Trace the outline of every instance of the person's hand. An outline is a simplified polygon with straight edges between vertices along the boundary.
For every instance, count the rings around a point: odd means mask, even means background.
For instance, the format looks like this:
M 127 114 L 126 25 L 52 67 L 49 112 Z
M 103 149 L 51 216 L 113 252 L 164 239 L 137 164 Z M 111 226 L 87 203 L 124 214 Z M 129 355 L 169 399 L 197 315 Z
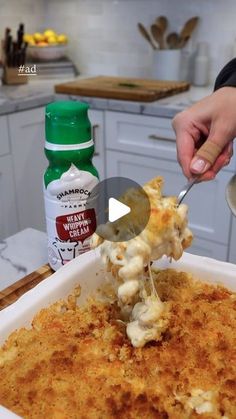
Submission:
M 236 136 L 236 88 L 232 87 L 222 87 L 211 95 L 205 98 L 186 110 L 176 115 L 172 124 L 176 134 L 177 150 L 177 157 L 185 176 L 189 179 L 196 175 L 201 175 L 198 180 L 212 180 L 221 169 L 229 163 L 233 153 L 233 140 Z

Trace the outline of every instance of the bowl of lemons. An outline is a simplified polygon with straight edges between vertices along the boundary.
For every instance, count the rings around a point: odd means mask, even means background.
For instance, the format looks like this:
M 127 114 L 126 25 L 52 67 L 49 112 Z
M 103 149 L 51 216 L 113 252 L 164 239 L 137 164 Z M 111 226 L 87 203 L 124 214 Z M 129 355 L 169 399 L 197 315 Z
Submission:
M 68 42 L 68 38 L 65 34 L 61 33 L 60 34 L 51 29 L 48 29 L 43 32 L 36 32 L 32 34 L 24 34 L 24 41 L 28 43 L 27 53 L 31 59 L 35 59 L 39 61 L 51 61 L 58 60 L 62 58 L 66 55 L 67 46 Z

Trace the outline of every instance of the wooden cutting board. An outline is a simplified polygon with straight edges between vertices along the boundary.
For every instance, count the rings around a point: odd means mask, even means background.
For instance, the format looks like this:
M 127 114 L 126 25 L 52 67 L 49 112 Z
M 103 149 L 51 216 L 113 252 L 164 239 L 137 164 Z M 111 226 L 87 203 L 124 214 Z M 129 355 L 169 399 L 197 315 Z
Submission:
M 49 276 L 53 274 L 53 271 L 47 263 L 41 267 L 23 278 L 19 280 L 10 286 L 1 291 L 0 292 L 0 310 L 6 307 L 14 302 L 22 295 L 26 292 L 31 289 L 43 280 Z
M 166 97 L 188 90 L 190 86 L 189 82 L 179 81 L 181 82 L 173 81 L 164 81 L 119 77 L 100 76 L 84 79 L 77 79 L 73 81 L 56 85 L 55 86 L 55 92 L 73 95 L 115 99 L 148 102 L 154 101 L 158 99 Z

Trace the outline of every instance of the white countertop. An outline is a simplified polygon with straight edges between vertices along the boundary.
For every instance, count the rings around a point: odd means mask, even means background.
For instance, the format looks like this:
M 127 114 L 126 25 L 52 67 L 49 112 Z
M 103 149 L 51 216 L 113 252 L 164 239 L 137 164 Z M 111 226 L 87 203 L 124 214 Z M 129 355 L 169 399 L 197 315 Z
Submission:
M 28 228 L 4 240 L 0 240 L 0 291 L 9 286 L 18 280 L 27 275 L 48 262 L 47 257 L 47 234 L 31 228 Z
M 68 79 L 37 79 L 26 84 L 17 86 L 0 86 L 0 115 L 11 113 L 24 110 L 31 109 L 35 107 L 44 106 L 50 102 L 60 99 L 67 100 L 80 100 L 90 104 L 91 109 L 95 109 L 116 111 L 133 113 L 172 118 L 178 112 L 186 108 L 202 98 L 210 94 L 213 90 L 213 86 L 201 87 L 191 87 L 189 91 L 152 102 L 141 102 L 129 101 L 77 96 L 73 95 L 57 94 L 54 93 L 54 85 L 68 81 Z M 85 76 L 81 76 L 78 78 L 85 78 Z

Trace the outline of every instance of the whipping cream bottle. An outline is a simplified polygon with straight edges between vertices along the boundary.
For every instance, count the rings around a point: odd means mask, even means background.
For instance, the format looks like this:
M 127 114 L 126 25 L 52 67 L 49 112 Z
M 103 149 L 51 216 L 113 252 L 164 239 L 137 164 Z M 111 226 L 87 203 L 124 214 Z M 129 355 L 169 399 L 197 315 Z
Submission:
M 91 124 L 88 117 L 88 104 L 70 101 L 57 101 L 46 106 L 45 131 L 46 131 L 45 154 L 50 163 L 44 175 L 44 195 L 48 242 L 48 261 L 53 270 L 56 270 L 80 254 L 90 250 L 90 238 L 96 228 L 96 202 L 90 199 L 88 208 L 87 201 L 91 192 L 98 182 L 98 173 L 92 162 L 94 151 L 94 144 L 91 135 Z

